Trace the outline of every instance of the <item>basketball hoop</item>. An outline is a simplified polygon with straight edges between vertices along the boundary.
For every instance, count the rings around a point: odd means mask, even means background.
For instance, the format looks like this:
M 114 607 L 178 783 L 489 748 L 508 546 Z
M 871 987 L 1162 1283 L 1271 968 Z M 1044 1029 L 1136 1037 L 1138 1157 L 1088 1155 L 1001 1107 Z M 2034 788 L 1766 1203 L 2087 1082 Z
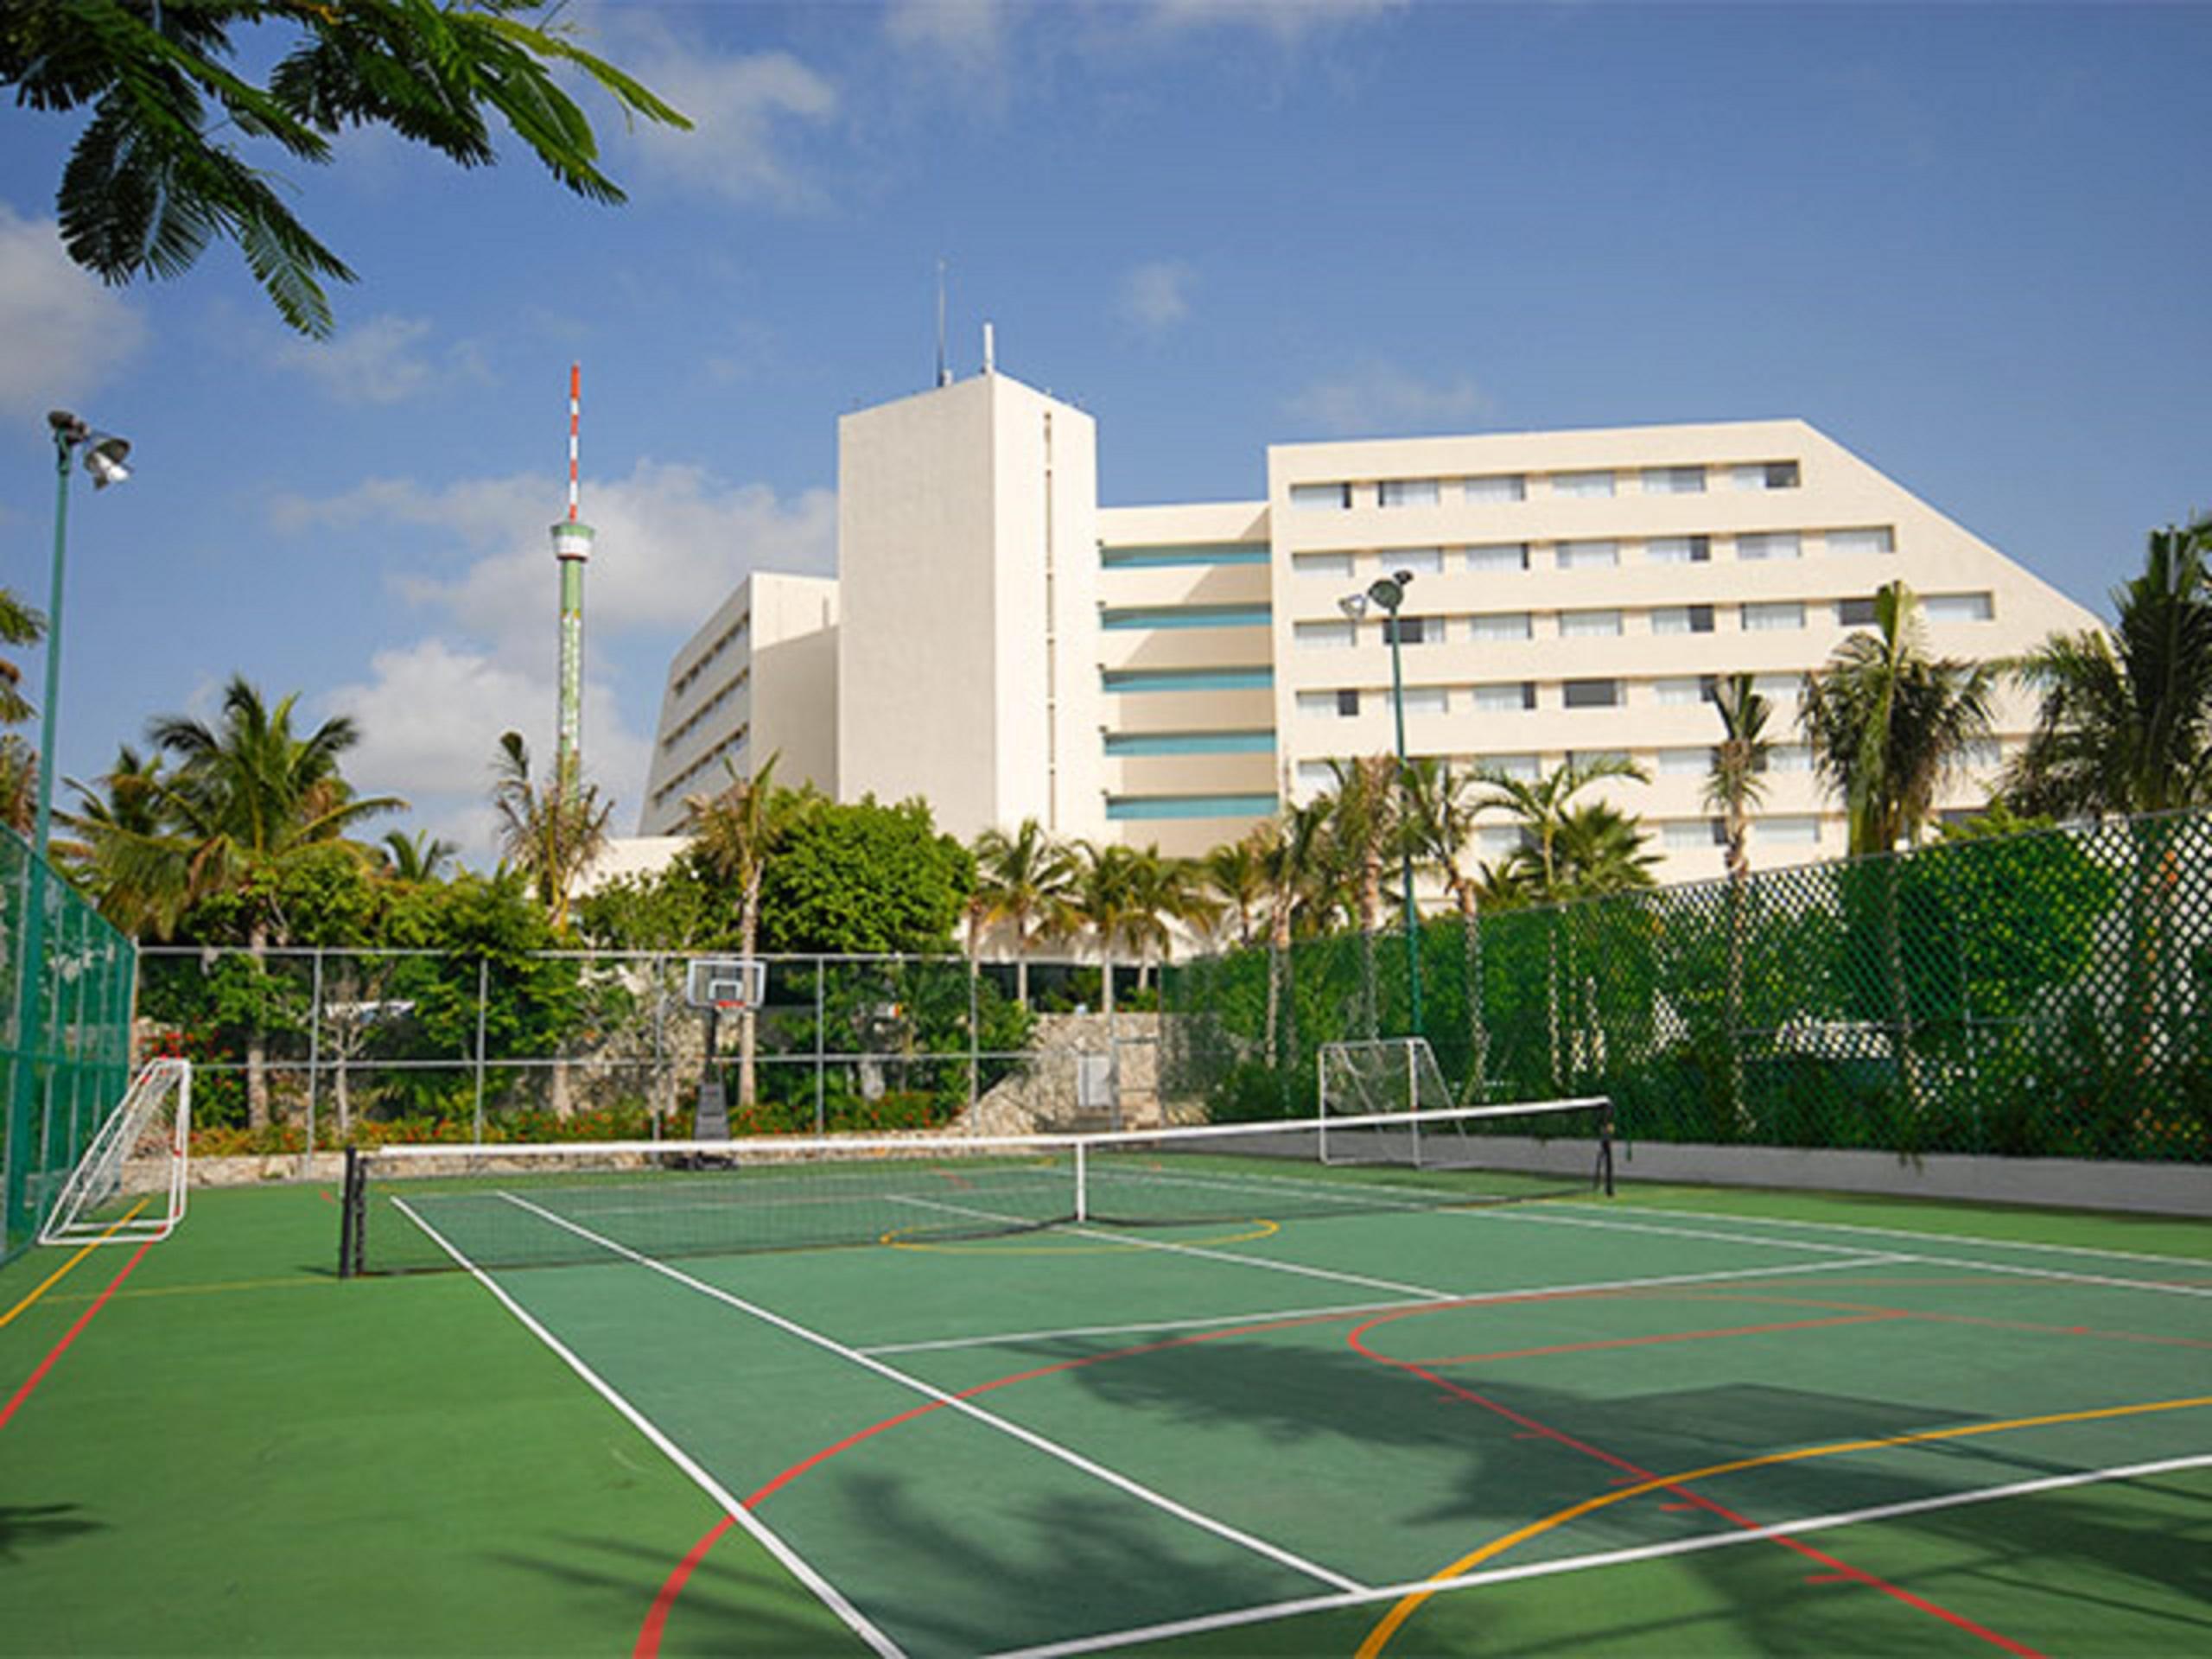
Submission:
M 766 964 L 757 959 L 708 957 L 694 959 L 687 963 L 683 1000 L 693 1007 L 720 1014 L 747 1013 L 765 1001 Z

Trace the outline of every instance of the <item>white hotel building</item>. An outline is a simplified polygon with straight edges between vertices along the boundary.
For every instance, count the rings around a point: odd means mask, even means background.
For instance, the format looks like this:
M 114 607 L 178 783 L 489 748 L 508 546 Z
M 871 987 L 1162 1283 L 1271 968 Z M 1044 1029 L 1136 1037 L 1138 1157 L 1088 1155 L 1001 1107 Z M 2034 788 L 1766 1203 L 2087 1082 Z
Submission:
M 1568 757 L 1625 753 L 1650 776 L 1598 790 L 1654 829 L 1663 880 L 1718 874 L 1717 827 L 1700 795 L 1719 721 L 1708 699 L 1714 676 L 1747 670 L 1777 706 L 1774 775 L 1751 836 L 1759 866 L 1842 855 L 1841 805 L 1818 787 L 1794 721 L 1801 678 L 1870 614 L 1874 590 L 1901 576 L 1921 595 L 1935 652 L 1968 659 L 2005 656 L 2095 618 L 1814 429 L 1790 420 L 1270 446 L 1265 500 L 1119 508 L 1097 503 L 1095 423 L 1086 413 L 989 371 L 840 421 L 838 578 L 751 575 L 675 656 L 639 830 L 665 835 L 681 825 L 684 801 L 780 751 L 779 780 L 810 780 L 841 798 L 927 797 L 941 827 L 964 838 L 1033 816 L 1055 834 L 1199 853 L 1327 785 L 1330 760 L 1392 749 L 1389 651 L 1379 614 L 1350 621 L 1338 602 L 1389 572 L 1411 572 L 1401 635 L 1408 752 L 1533 776 Z M 2031 706 L 2008 690 L 1994 741 L 1974 756 L 1950 804 L 1970 804 L 2028 729 Z M 1510 851 L 1512 830 L 1485 830 L 1479 857 Z

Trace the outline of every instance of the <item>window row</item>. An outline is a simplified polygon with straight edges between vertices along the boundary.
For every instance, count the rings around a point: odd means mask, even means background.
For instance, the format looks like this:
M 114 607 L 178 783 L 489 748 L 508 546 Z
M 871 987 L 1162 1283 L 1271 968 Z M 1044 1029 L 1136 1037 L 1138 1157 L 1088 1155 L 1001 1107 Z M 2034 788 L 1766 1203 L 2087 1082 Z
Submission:
M 1567 639 L 1618 637 L 1630 632 L 1631 618 L 1654 635 L 1709 634 L 1719 631 L 1720 618 L 1732 613 L 1745 632 L 1802 631 L 1811 626 L 1870 626 L 1875 620 L 1872 598 L 1847 598 L 1832 601 L 1747 601 L 1729 607 L 1704 603 L 1657 607 L 1634 612 L 1616 608 L 1567 609 L 1551 613 L 1521 611 L 1478 613 L 1462 616 L 1414 615 L 1384 620 L 1379 635 L 1382 641 L 1406 645 L 1444 644 L 1459 640 L 1491 645 L 1537 639 L 1539 618 L 1555 618 L 1555 637 L 1548 626 L 1541 637 Z M 1986 592 L 1925 595 L 1922 612 L 1930 622 L 1986 622 L 1994 619 L 1993 596 Z M 1357 622 L 1330 619 L 1295 622 L 1293 639 L 1300 648 L 1351 648 L 1361 643 Z
M 661 807 L 672 797 L 679 797 L 712 767 L 743 750 L 750 738 L 748 725 L 739 728 L 728 738 L 690 764 L 653 793 L 652 800 L 655 809 Z
M 673 752 L 700 726 L 709 719 L 734 696 L 743 692 L 749 684 L 750 669 L 741 671 L 661 740 L 662 749 Z
M 1892 526 L 1872 526 L 1810 531 L 1744 532 L 1729 537 L 1702 534 L 1650 537 L 1629 543 L 1616 539 L 1563 540 L 1549 543 L 1509 542 L 1454 547 L 1384 548 L 1373 554 L 1383 569 L 1434 575 L 1458 569 L 1495 575 L 1549 567 L 1562 570 L 1617 568 L 1631 562 L 1667 565 L 1714 563 L 1715 543 L 1732 541 L 1734 558 L 1744 563 L 1794 561 L 1806 556 L 1808 539 L 1818 536 L 1827 554 L 1847 556 L 1894 554 L 1897 543 Z M 1349 581 L 1355 577 L 1363 552 L 1331 550 L 1294 552 L 1291 565 L 1294 575 Z
M 1645 495 L 1705 494 L 1715 475 L 1734 490 L 1760 492 L 1799 488 L 1802 482 L 1801 467 L 1794 459 L 1715 465 L 1678 465 L 1621 469 L 1586 469 L 1537 474 L 1511 473 L 1447 478 L 1428 477 L 1297 483 L 1289 487 L 1290 504 L 1300 510 L 1347 510 L 1371 505 L 1384 508 L 1435 506 L 1453 497 L 1465 503 L 1487 505 L 1521 502 L 1541 492 L 1561 499 L 1608 499 L 1637 488 Z
M 1649 700 L 1663 708 L 1718 702 L 1718 675 L 1670 677 L 1632 682 L 1616 677 L 1575 678 L 1541 683 L 1533 680 L 1491 682 L 1455 686 L 1408 686 L 1402 692 L 1408 715 L 1446 715 L 1458 710 L 1487 715 L 1532 712 L 1545 705 L 1569 709 L 1618 708 L 1630 704 L 1631 686 L 1637 690 L 1637 701 Z M 1391 694 L 1387 688 L 1332 688 L 1298 691 L 1295 706 L 1300 715 L 1353 718 L 1366 711 L 1389 712 Z M 1771 702 L 1795 702 L 1802 691 L 1802 674 L 1781 673 L 1755 676 L 1754 688 Z
M 750 613 L 739 619 L 720 634 L 702 655 L 673 683 L 672 694 L 680 698 L 696 683 L 706 670 L 749 632 Z

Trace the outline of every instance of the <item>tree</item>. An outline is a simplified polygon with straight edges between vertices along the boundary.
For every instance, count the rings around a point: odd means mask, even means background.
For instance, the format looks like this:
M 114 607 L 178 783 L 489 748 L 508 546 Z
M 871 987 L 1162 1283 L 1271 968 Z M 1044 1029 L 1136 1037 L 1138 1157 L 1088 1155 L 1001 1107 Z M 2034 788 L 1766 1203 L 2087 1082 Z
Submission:
M 385 873 L 395 881 L 411 883 L 439 880 L 458 850 L 456 844 L 435 836 L 428 830 L 418 830 L 410 836 L 396 830 L 386 833 L 378 844 Z
M 1217 925 L 1234 920 L 1234 943 L 1240 948 L 1249 948 L 1257 941 L 1268 891 L 1267 864 L 1268 825 L 1263 823 L 1233 842 L 1222 843 L 1210 849 L 1201 861 L 1198 875 L 1216 904 Z
M 598 167 L 598 143 L 586 116 L 556 82 L 557 70 L 576 70 L 614 99 L 626 116 L 688 130 L 689 121 L 620 69 L 576 46 L 567 26 L 522 21 L 548 0 L 44 0 L 0 10 L 0 83 L 16 87 L 17 103 L 47 112 L 92 109 L 60 178 L 56 202 L 64 245 L 73 260 L 111 284 L 181 275 L 214 238 L 233 240 L 286 323 L 306 334 L 327 336 L 333 323 L 321 279 L 354 280 L 353 272 L 289 211 L 264 167 L 226 137 L 264 140 L 289 161 L 325 164 L 342 129 L 379 125 L 471 168 L 496 162 L 489 118 L 499 117 L 565 187 L 588 200 L 616 204 L 624 194 Z M 232 37 L 265 24 L 283 26 L 296 37 L 276 56 L 256 37 L 248 59 L 276 58 L 261 82 L 231 67 L 240 55 Z
M 1578 805 L 1561 815 L 1554 837 L 1557 890 L 1562 899 L 1576 899 L 1606 897 L 1625 892 L 1649 889 L 1656 884 L 1650 871 L 1658 856 L 1646 850 L 1649 836 L 1638 818 L 1599 801 Z
M 1448 763 L 1425 758 L 1411 763 L 1408 796 L 1417 860 L 1437 871 L 1459 913 L 1465 966 L 1465 998 L 1471 1072 L 1470 1096 L 1478 1101 L 1487 1097 L 1487 1032 L 1480 920 L 1481 877 L 1467 862 L 1467 849 L 1475 839 L 1478 816 L 1497 804 L 1496 796 L 1478 797 L 1472 792 L 1484 783 L 1481 775 L 1471 770 L 1454 772 Z
M 1774 745 L 1764 735 L 1772 709 L 1757 690 L 1753 676 L 1738 672 L 1719 681 L 1716 706 L 1723 730 L 1722 742 L 1715 747 L 1704 790 L 1705 801 L 1722 814 L 1726 842 L 1727 898 L 1727 950 L 1722 1038 L 1727 1058 L 1730 1110 L 1740 1119 L 1743 1112 L 1742 1065 L 1737 1033 L 1740 1030 L 1750 868 L 1746 846 L 1751 810 L 1765 797 L 1766 771 Z
M 1127 935 L 1138 954 L 1139 988 L 1147 986 L 1155 950 L 1162 963 L 1172 958 L 1174 925 L 1208 925 L 1217 911 L 1202 889 L 1195 866 L 1190 861 L 1163 855 L 1154 843 L 1136 854 L 1134 912 Z
M 1071 899 L 1071 912 L 1076 924 L 1096 937 L 1102 959 L 1102 1009 L 1111 1020 L 1116 1006 L 1115 975 L 1117 949 L 1144 914 L 1144 880 L 1139 853 L 1125 845 L 1077 842 L 1079 861 Z
M 293 695 L 271 707 L 242 676 L 227 684 L 216 726 L 181 715 L 158 717 L 148 728 L 158 755 L 142 759 L 125 750 L 111 778 L 108 805 L 67 820 L 86 837 L 88 861 L 100 874 L 111 918 L 132 918 L 166 938 L 198 906 L 224 900 L 223 933 L 243 935 L 257 978 L 270 950 L 288 941 L 287 918 L 278 897 L 289 868 L 337 845 L 364 863 L 370 855 L 346 833 L 368 817 L 405 806 L 396 797 L 357 798 L 340 773 L 340 759 L 359 738 L 354 724 L 343 715 L 326 721 L 302 739 L 292 730 Z M 256 1129 L 270 1122 L 264 1031 L 259 1020 L 251 1022 L 247 1054 L 249 1122 Z
M 45 637 L 45 619 L 42 613 L 26 605 L 12 592 L 0 588 L 0 643 L 16 646 L 36 644 Z M 36 712 L 33 705 L 22 695 L 22 667 L 11 659 L 0 658 L 0 726 L 12 726 L 27 721 Z
M 1901 842 L 1916 842 L 1933 813 L 1935 797 L 1970 744 L 1990 735 L 1997 667 L 1929 658 L 1916 598 L 1902 580 L 1885 585 L 1874 597 L 1876 630 L 1854 632 L 1836 648 L 1823 668 L 1808 677 L 1800 716 L 1818 773 L 1845 801 L 1852 855 L 1890 852 Z
M 1488 767 L 1476 768 L 1475 779 L 1491 791 L 1472 809 L 1500 810 L 1520 825 L 1523 845 L 1513 858 L 1533 903 L 1551 903 L 1577 895 L 1570 868 L 1563 862 L 1560 839 L 1574 798 L 1591 785 L 1616 778 L 1647 782 L 1647 774 L 1633 762 L 1617 757 L 1602 757 L 1587 761 L 1568 760 L 1535 779 L 1525 779 Z
M 1071 888 L 1077 866 L 1075 858 L 1033 817 L 1025 819 L 1011 836 L 994 828 L 979 835 L 973 850 L 976 870 L 975 897 L 982 905 L 984 926 L 1004 926 L 1011 931 L 1016 968 L 1016 1001 L 1026 1007 L 1028 1001 L 1028 952 L 1035 940 L 1066 931 L 1071 918 Z
M 719 793 L 685 797 L 685 829 L 692 838 L 691 859 L 701 874 L 724 895 L 724 904 L 734 911 L 738 953 L 749 961 L 758 953 L 763 886 L 772 856 L 792 813 L 796 798 L 773 782 L 778 754 L 771 753 L 749 779 L 725 761 L 728 781 Z M 740 1107 L 749 1109 L 758 1103 L 755 1068 L 756 1014 L 750 1004 L 740 1013 Z
M 760 940 L 771 951 L 853 955 L 934 955 L 950 950 L 975 880 L 972 856 L 957 840 L 937 830 L 929 804 L 918 798 L 887 806 L 868 797 L 857 803 L 831 803 L 815 795 L 791 796 L 772 837 L 773 860 L 766 871 L 760 901 Z
M 501 853 L 531 884 L 556 933 L 569 931 L 571 894 L 576 882 L 604 849 L 613 803 L 601 797 L 595 785 L 580 783 L 566 787 L 558 777 L 539 783 L 533 779 L 526 742 L 518 732 L 503 733 L 493 766 L 493 804 L 498 817 Z
M 2152 813 L 2212 804 L 2212 516 L 2150 535 L 2144 570 L 2113 594 L 2117 628 L 2051 636 L 2018 664 L 2016 673 L 2041 696 L 2035 729 L 2006 774 L 2002 794 L 2020 811 L 2063 817 Z

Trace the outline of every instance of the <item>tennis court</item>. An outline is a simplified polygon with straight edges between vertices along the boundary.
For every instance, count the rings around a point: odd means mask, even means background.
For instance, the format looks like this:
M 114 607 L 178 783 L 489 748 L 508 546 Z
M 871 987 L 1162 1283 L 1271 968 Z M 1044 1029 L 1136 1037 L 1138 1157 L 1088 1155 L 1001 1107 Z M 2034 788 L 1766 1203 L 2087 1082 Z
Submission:
M 503 1173 L 506 1232 L 470 1228 L 468 1198 L 443 1211 L 463 1271 L 337 1281 L 328 1261 L 343 1195 L 326 1187 L 216 1194 L 131 1270 L 108 1252 L 0 1330 L 16 1404 L 0 1433 L 10 1645 L 25 1651 L 1162 1652 L 2184 1652 L 2212 1641 L 2212 1230 L 2190 1223 L 1679 1189 L 1439 1205 L 1452 1180 L 1353 1168 L 1349 1183 L 1420 1200 L 1299 1205 L 1287 1171 L 1201 1218 L 1134 1226 L 1015 1214 L 1006 1227 L 882 1230 L 858 1246 L 718 1251 L 677 1243 L 667 1216 L 735 1171 L 578 1182 Z M 906 1181 L 988 1211 L 968 1164 L 910 1156 Z M 43 1251 L 0 1277 L 10 1307 L 60 1263 Z M 435 1178 L 413 1189 L 425 1232 L 436 1228 Z

